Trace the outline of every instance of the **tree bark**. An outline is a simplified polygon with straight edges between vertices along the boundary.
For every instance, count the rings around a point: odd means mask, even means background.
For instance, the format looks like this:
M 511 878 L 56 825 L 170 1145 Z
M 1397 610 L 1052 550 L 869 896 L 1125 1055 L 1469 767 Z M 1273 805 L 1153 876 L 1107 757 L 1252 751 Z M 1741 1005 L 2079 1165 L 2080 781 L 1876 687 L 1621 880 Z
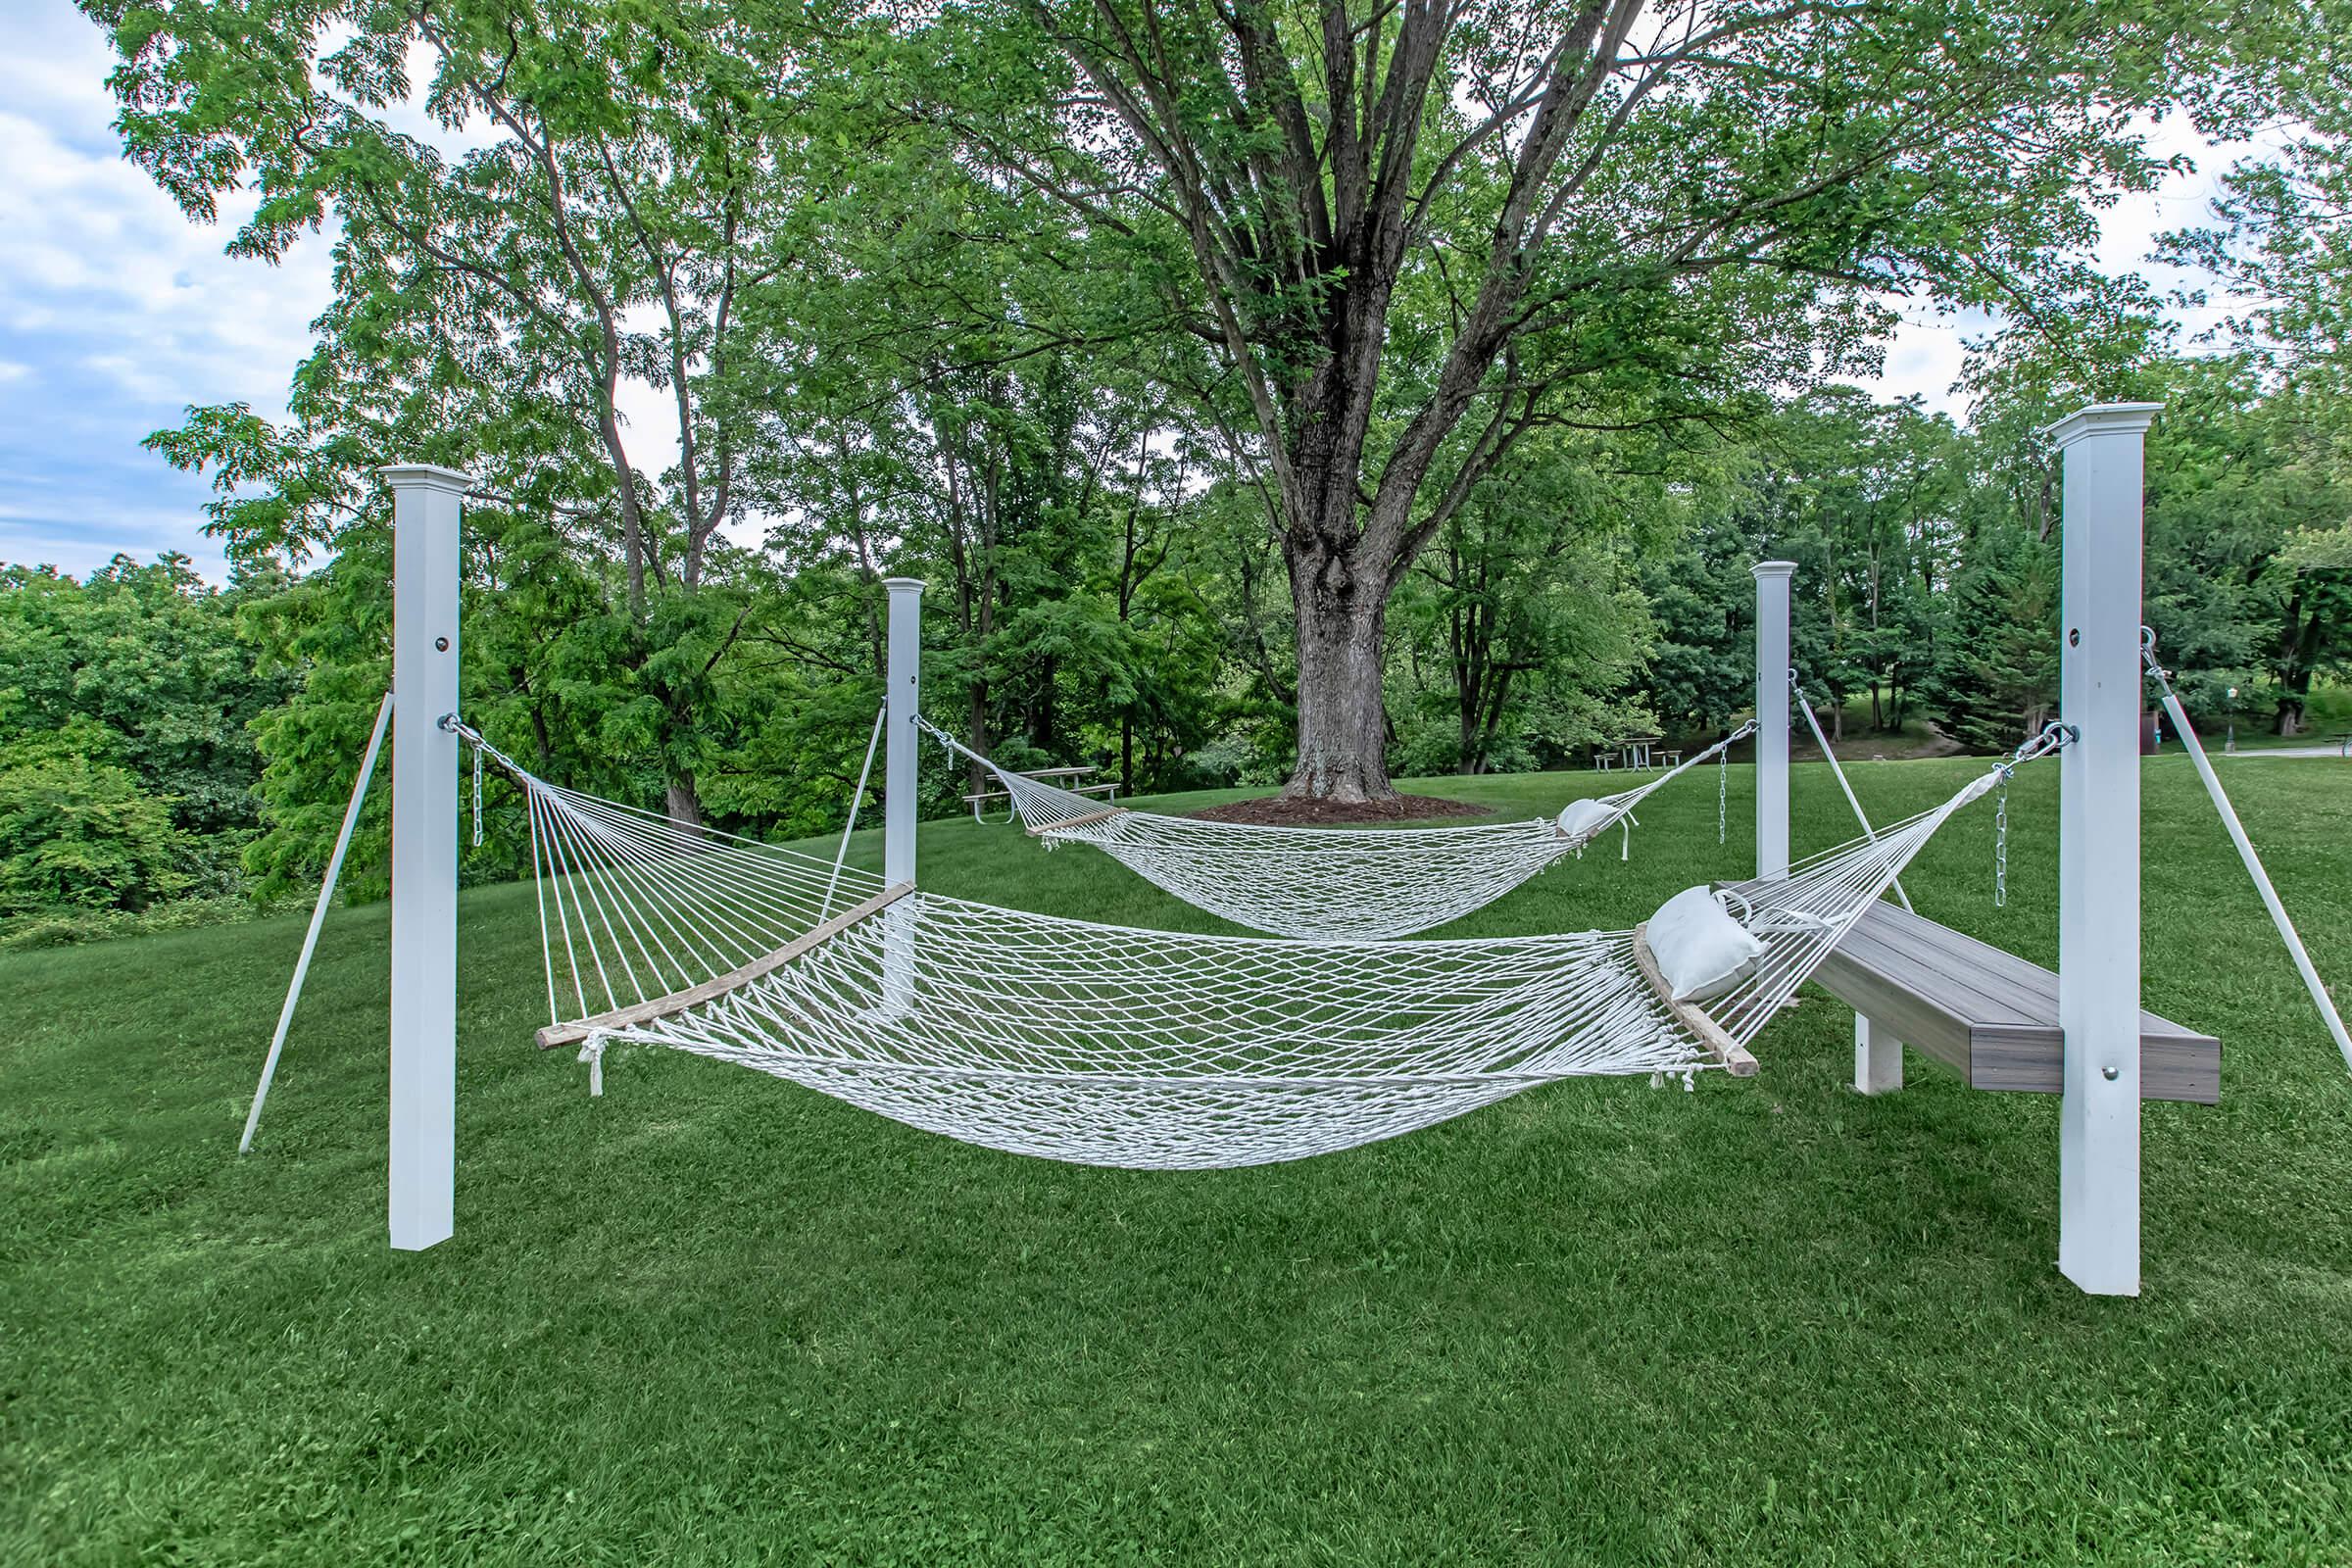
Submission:
M 1385 710 L 1383 699 L 1386 583 L 1363 583 L 1342 555 L 1300 552 L 1304 559 L 1292 566 L 1298 614 L 1298 760 L 1285 795 L 1355 804 L 1394 798 L 1384 760 Z

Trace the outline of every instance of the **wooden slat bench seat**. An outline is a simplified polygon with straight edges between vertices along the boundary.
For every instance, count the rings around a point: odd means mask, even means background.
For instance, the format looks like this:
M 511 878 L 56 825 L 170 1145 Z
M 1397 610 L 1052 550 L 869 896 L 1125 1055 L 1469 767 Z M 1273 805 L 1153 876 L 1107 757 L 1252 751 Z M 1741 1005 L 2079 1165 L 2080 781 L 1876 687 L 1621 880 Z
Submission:
M 1817 970 L 1814 979 L 1857 1013 L 1857 1087 L 1875 1093 L 1900 1086 L 1900 1045 L 1908 1045 L 1954 1066 L 1974 1089 L 2061 1093 L 2064 1038 L 2058 1022 L 2058 975 L 2046 969 L 1884 901 L 1874 906 Z M 2143 1010 L 2141 1017 L 2141 1099 L 2216 1103 L 2220 1095 L 2220 1042 Z

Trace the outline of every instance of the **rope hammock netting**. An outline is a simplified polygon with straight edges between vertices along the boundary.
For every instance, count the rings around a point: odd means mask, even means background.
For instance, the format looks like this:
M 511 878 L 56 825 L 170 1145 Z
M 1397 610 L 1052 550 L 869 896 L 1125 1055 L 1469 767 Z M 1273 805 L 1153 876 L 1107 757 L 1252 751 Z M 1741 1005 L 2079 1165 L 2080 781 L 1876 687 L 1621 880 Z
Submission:
M 1090 844 L 1184 902 L 1254 930 L 1309 939 L 1390 939 L 1433 928 L 1479 909 L 1565 857 L 1576 856 L 1609 827 L 1637 825 L 1633 811 L 1651 793 L 1755 731 L 1753 720 L 1666 772 L 1625 791 L 1574 804 L 1565 821 L 1546 818 L 1453 827 L 1346 829 L 1231 823 L 1119 808 L 1019 773 L 965 746 L 938 726 L 917 720 L 939 744 L 990 772 L 1009 797 L 1017 819 L 1050 848 L 1068 843 Z
M 458 732 L 514 776 L 528 800 L 551 1021 L 541 1045 L 579 1045 L 599 1087 L 603 1051 L 615 1042 L 668 1047 L 760 1069 L 919 1128 L 987 1147 L 1073 1162 L 1140 1168 L 1221 1168 L 1299 1158 L 1404 1134 L 1557 1079 L 1595 1074 L 1754 1072 L 1746 1045 L 1948 816 L 1992 790 L 2013 765 L 2062 743 L 2054 730 L 1930 810 L 1802 862 L 1785 878 L 1738 883 L 1721 896 L 1761 949 L 1751 967 L 1703 1005 L 1671 1000 L 1642 930 L 1399 943 L 1175 934 L 1023 912 L 886 884 L 873 874 L 567 790 L 535 777 L 460 724 Z

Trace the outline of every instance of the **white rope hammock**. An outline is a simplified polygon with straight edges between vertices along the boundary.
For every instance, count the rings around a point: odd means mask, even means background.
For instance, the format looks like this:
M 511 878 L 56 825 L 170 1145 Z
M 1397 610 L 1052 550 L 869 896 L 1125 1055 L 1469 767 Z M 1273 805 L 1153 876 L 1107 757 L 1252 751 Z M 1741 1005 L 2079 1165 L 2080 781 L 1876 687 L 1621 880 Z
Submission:
M 1117 808 L 1007 769 L 926 721 L 918 721 L 942 746 L 989 770 L 1010 796 L 1017 820 L 1050 848 L 1068 843 L 1089 843 L 1175 897 L 1249 928 L 1293 937 L 1326 939 L 1391 939 L 1439 926 L 1484 906 L 1616 825 L 1630 833 L 1635 809 L 1649 794 L 1753 732 L 1753 721 L 1654 779 L 1590 803 L 1595 808 L 1572 833 L 1550 818 L 1442 828 L 1344 829 L 1231 823 Z
M 704 830 L 546 783 L 484 746 L 524 787 L 532 825 L 551 1021 L 541 1045 L 579 1045 L 600 1089 L 603 1052 L 613 1042 L 665 1046 L 757 1068 L 929 1131 L 996 1149 L 1076 1162 L 1141 1168 L 1232 1167 L 1298 1158 L 1400 1135 L 1556 1079 L 1596 1074 L 1755 1071 L 1746 1045 L 1948 815 L 1990 790 L 2011 764 L 1993 769 L 1934 809 L 1808 860 L 1782 879 L 1738 884 L 1729 897 L 1764 952 L 1753 972 L 1701 1009 L 1667 999 L 1641 930 L 1407 943 L 1179 935 L 1027 913 L 926 893 L 794 852 Z

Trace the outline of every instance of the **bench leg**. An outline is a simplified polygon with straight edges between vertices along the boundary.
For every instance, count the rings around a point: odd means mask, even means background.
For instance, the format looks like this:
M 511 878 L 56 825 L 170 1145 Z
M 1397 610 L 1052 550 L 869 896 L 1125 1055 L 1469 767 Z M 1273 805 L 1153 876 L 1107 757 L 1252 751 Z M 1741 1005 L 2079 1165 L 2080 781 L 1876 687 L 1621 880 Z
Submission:
M 1854 1087 L 1859 1094 L 1870 1095 L 1889 1093 L 1901 1089 L 1903 1080 L 1902 1044 L 1890 1031 L 1857 1012 L 1854 1026 L 1855 1059 Z

